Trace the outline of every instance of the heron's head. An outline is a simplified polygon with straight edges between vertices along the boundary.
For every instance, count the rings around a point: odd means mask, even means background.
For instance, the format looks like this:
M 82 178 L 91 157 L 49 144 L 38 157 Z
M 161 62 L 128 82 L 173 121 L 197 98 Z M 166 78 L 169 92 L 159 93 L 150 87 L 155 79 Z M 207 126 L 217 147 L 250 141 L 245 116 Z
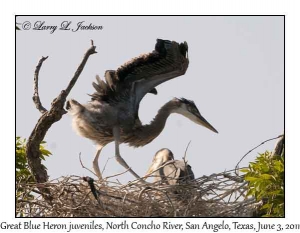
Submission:
M 78 102 L 75 100 L 71 99 L 66 102 L 66 108 L 70 114 L 74 116 L 75 115 L 82 113 L 84 111 L 85 107 L 83 106 Z
M 146 176 L 151 174 L 151 173 L 157 169 L 163 164 L 168 161 L 173 160 L 174 160 L 173 152 L 166 148 L 164 148 L 156 152 L 156 153 L 152 161 L 152 163 L 146 174 Z
M 201 125 L 211 130 L 216 133 L 218 133 L 218 131 L 201 115 L 198 109 L 193 101 L 183 98 L 177 99 L 179 98 L 175 98 L 171 101 L 175 102 L 176 106 L 176 109 L 173 111 L 184 116 L 188 118 L 197 124 Z

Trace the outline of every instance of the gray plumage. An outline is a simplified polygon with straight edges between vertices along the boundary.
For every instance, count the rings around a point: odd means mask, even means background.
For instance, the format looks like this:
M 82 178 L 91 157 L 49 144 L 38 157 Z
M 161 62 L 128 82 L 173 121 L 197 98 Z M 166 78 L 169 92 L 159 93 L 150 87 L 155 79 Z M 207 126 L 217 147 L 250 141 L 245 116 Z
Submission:
M 191 166 L 186 163 L 182 160 L 174 160 L 174 157 L 172 152 L 168 149 L 165 148 L 160 150 L 155 154 L 152 163 L 147 172 L 145 176 L 147 177 L 149 176 L 153 176 L 154 178 L 154 182 L 161 181 L 166 184 L 173 185 L 194 180 L 194 174 L 191 168 Z
M 102 148 L 110 142 L 115 141 L 115 151 L 117 161 L 127 169 L 137 178 L 139 177 L 127 164 L 120 155 L 119 148 L 119 143 L 127 143 L 131 146 L 136 147 L 143 146 L 149 143 L 160 134 L 164 127 L 168 116 L 172 113 L 178 113 L 183 115 L 195 122 L 217 132 L 201 115 L 194 103 L 185 99 L 179 99 L 175 98 L 164 105 L 150 124 L 142 125 L 138 115 L 139 104 L 143 97 L 148 93 L 157 94 L 156 86 L 171 79 L 185 74 L 188 67 L 189 61 L 187 55 L 188 47 L 186 42 L 179 44 L 173 41 L 162 40 L 158 39 L 156 44 L 155 49 L 152 53 L 142 55 L 126 63 L 115 71 L 111 70 L 105 72 L 105 81 L 101 80 L 99 76 L 96 77 L 98 83 L 93 83 L 96 92 L 91 95 L 91 101 L 83 105 L 74 100 L 69 100 L 66 106 L 72 116 L 74 129 L 82 136 L 90 139 L 98 145 L 98 150 L 94 162 L 94 169 L 99 178 L 102 178 L 98 165 L 98 159 Z

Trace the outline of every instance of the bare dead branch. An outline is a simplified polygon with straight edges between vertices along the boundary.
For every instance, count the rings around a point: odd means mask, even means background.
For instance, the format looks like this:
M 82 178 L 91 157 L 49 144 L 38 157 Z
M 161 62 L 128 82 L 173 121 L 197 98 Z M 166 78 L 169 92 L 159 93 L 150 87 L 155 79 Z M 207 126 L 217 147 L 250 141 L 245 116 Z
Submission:
M 39 72 L 41 67 L 43 63 L 48 57 L 48 56 L 46 57 L 42 57 L 39 61 L 37 66 L 36 67 L 34 74 L 34 94 L 32 98 L 34 103 L 36 107 L 42 114 L 47 111 L 42 105 L 41 101 L 40 100 L 38 89 L 38 84 Z
M 114 155 L 113 157 L 109 157 L 106 162 L 103 168 L 101 173 L 104 174 L 104 172 L 109 161 L 111 159 L 115 158 Z
M 273 140 L 277 139 L 283 136 L 284 135 L 280 135 L 274 138 L 269 139 L 264 141 L 257 146 L 248 151 L 240 160 L 235 167 L 235 172 L 237 176 L 238 167 L 242 160 L 250 153 L 254 150 L 259 147 L 265 143 L 270 141 Z
M 244 181 L 243 177 L 237 176 L 233 176 L 229 174 L 225 173 L 224 172 L 224 177 L 225 177 L 231 180 L 235 181 L 239 183 L 243 183 Z
M 93 45 L 93 40 L 91 40 L 91 43 L 92 45 L 85 54 L 83 59 L 76 71 L 68 86 L 65 91 L 66 92 L 66 96 L 68 95 L 75 84 L 80 75 L 83 70 L 86 63 L 90 55 L 97 53 L 95 49 L 96 49 L 96 46 Z
M 117 174 L 105 177 L 104 179 L 107 180 L 110 178 L 114 177 L 119 176 L 129 171 L 131 169 L 129 168 L 124 171 L 119 173 L 117 173 Z
M 191 142 L 190 140 L 186 148 L 183 159 L 186 164 L 186 159 L 187 151 Z
M 186 148 L 183 159 L 185 166 L 185 171 L 189 171 L 187 169 L 187 163 L 186 159 L 187 151 L 191 142 L 190 140 Z
M 79 156 L 80 163 L 82 167 L 83 168 L 87 170 L 93 174 L 97 177 L 97 175 L 92 171 L 83 165 L 83 163 L 81 159 L 81 153 L 80 151 Z
M 41 111 L 43 114 L 38 121 L 33 130 L 27 142 L 26 147 L 26 153 L 28 161 L 29 166 L 35 179 L 37 183 L 43 183 L 48 180 L 48 176 L 45 167 L 41 164 L 40 152 L 39 147 L 46 134 L 49 129 L 55 122 L 59 121 L 66 112 L 64 108 L 66 98 L 75 84 L 85 65 L 90 55 L 96 53 L 96 48 L 93 44 L 86 52 L 82 61 L 77 69 L 66 90 L 62 90 L 60 94 L 55 98 L 51 104 L 50 110 L 45 112 Z M 42 58 L 37 66 L 35 76 L 35 82 L 36 88 L 35 92 L 39 93 L 38 92 L 37 84 L 39 71 L 43 62 L 46 58 Z M 50 194 L 46 189 L 39 190 L 43 193 Z M 34 103 L 36 104 L 37 98 L 34 99 Z

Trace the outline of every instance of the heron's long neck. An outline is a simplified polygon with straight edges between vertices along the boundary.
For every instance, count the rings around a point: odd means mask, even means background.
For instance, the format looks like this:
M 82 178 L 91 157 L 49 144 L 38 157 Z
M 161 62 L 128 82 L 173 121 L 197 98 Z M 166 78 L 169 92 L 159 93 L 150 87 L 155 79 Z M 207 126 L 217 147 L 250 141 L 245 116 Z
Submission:
M 143 125 L 136 130 L 135 133 L 136 138 L 139 138 L 138 141 L 133 140 L 133 141 L 129 143 L 133 146 L 142 146 L 148 144 L 160 134 L 164 128 L 166 121 L 169 116 L 173 112 L 176 107 L 172 101 L 168 101 L 165 105 L 161 107 L 154 119 L 152 120 L 150 124 L 144 125 Z

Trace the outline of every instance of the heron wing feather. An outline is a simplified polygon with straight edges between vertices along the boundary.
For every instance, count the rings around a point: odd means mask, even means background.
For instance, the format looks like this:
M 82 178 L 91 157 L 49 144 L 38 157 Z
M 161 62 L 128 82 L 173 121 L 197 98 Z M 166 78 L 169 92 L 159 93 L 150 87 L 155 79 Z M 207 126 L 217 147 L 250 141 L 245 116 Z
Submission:
M 126 63 L 116 70 L 110 70 L 105 72 L 105 83 L 98 75 L 96 78 L 98 83 L 92 83 L 96 91 L 92 96 L 92 100 L 96 100 L 110 102 L 115 102 L 125 97 L 134 99 L 134 108 L 137 112 L 141 99 L 148 93 L 157 94 L 156 86 L 166 81 L 184 74 L 186 72 L 188 65 L 188 58 L 186 57 L 187 49 L 186 43 L 180 44 L 166 40 L 162 40 L 158 39 L 153 52 L 139 56 Z M 183 50 L 184 46 L 186 46 L 186 50 Z

